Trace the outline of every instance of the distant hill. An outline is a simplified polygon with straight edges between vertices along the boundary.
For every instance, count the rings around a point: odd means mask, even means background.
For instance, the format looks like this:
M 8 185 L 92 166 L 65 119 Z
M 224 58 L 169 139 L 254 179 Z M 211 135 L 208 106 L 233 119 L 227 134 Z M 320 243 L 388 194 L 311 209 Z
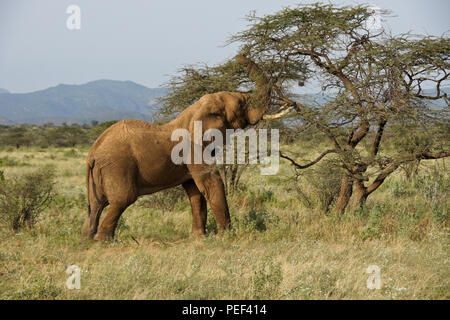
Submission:
M 15 124 L 11 121 L 7 119 L 1 118 L 0 116 L 0 125 L 12 125 Z
M 159 107 L 156 99 L 167 94 L 167 88 L 149 88 L 131 81 L 98 80 L 79 85 L 71 85 L 63 84 L 43 90 L 27 93 L 11 93 L 7 90 L 0 88 L 0 125 L 8 125 L 25 123 L 32 124 L 42 124 L 51 122 L 55 124 L 89 123 L 94 120 L 101 122 L 110 120 L 131 119 L 138 119 L 152 122 L 152 115 Z M 321 94 L 298 95 L 298 97 L 307 101 L 323 103 L 330 98 Z M 442 99 L 437 101 L 430 101 L 436 108 L 443 108 L 446 104 Z M 435 91 L 427 89 L 423 94 L 430 95 L 435 95 Z M 441 90 L 450 95 L 450 87 L 445 87 Z
M 0 123 L 8 124 L 15 123 L 45 124 L 49 122 L 60 124 L 64 122 L 68 124 L 77 123 L 88 123 L 94 120 L 98 121 L 117 120 L 129 118 L 151 121 L 151 115 L 158 107 L 156 99 L 166 94 L 167 90 L 163 88 L 149 88 L 130 81 L 98 80 L 79 85 L 71 85 L 63 84 L 43 90 L 29 93 L 18 93 L 0 94 Z

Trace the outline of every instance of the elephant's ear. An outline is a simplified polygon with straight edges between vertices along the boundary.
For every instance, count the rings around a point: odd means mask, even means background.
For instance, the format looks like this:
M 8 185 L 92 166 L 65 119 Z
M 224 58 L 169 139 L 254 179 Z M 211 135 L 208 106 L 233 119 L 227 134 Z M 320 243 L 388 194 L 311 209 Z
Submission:
M 193 132 L 194 121 L 202 121 L 203 132 L 209 129 L 217 129 L 221 131 L 225 134 L 225 129 L 232 129 L 245 128 L 252 119 L 260 118 L 261 115 L 249 114 L 253 118 L 249 119 L 248 107 L 247 103 L 249 98 L 249 95 L 245 93 L 231 92 L 220 92 L 218 93 L 205 95 L 197 102 L 198 106 L 191 120 L 189 131 Z
M 191 163 L 193 167 L 189 170 L 195 170 L 192 168 L 199 166 L 202 168 L 205 164 L 208 165 L 214 163 L 214 158 L 209 157 L 208 160 L 204 160 L 204 150 L 208 154 L 212 154 L 207 152 L 210 148 L 215 149 L 213 141 L 221 147 L 222 149 L 227 126 L 226 125 L 226 117 L 224 109 L 224 106 L 217 103 L 216 99 L 202 99 L 197 103 L 199 103 L 198 107 L 191 119 L 189 125 L 189 129 L 191 141 L 192 155 Z
M 226 118 L 225 105 L 216 99 L 211 95 L 204 95 L 198 102 L 198 107 L 191 119 L 189 126 L 189 130 L 192 136 L 194 130 L 194 126 L 197 122 L 197 128 L 200 121 L 202 129 L 202 134 L 209 129 L 217 129 L 221 130 L 221 131 L 225 129 Z

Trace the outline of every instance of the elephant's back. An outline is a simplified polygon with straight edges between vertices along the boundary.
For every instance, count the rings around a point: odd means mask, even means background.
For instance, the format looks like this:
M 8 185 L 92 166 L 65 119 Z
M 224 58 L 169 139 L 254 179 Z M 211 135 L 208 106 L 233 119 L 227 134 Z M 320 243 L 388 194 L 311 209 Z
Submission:
M 88 159 L 88 164 L 94 162 L 103 167 L 108 165 L 114 167 L 131 165 L 136 168 L 145 176 L 156 171 L 161 172 L 165 172 L 173 170 L 173 164 L 170 157 L 173 144 L 171 140 L 171 131 L 163 127 L 150 124 L 146 122 L 138 120 L 122 120 L 108 128 L 96 141 L 89 152 Z
M 139 139 L 136 133 L 142 132 L 144 130 L 155 130 L 155 126 L 140 120 L 133 120 L 121 120 L 108 128 L 96 139 L 89 152 L 87 162 L 92 162 L 93 160 L 100 161 L 112 161 L 116 158 L 130 157 L 132 156 L 132 150 L 133 140 Z

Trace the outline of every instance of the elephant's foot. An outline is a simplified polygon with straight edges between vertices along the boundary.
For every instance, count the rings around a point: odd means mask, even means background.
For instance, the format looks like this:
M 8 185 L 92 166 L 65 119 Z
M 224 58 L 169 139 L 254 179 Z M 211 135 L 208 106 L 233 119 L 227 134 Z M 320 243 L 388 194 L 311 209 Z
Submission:
M 95 232 L 96 231 L 91 230 L 88 228 L 83 228 L 81 234 L 81 239 L 86 242 L 94 240 Z
M 94 241 L 93 240 L 95 235 L 90 233 L 86 233 L 82 232 L 81 240 L 84 242 Z
M 218 228 L 217 236 L 219 237 L 223 237 L 225 233 L 231 230 L 231 225 L 230 225 L 226 227 Z
M 114 237 L 113 233 L 109 232 L 99 232 L 94 236 L 93 240 L 101 242 L 105 242 L 112 241 Z
M 82 241 L 88 241 L 93 240 L 94 236 L 95 236 L 95 232 L 92 231 L 89 224 L 89 220 L 87 219 L 83 225 L 81 232 L 81 237 Z
M 205 239 L 207 235 L 205 234 L 207 233 L 202 232 L 204 233 L 198 232 L 193 232 L 192 234 L 192 238 L 196 240 L 201 240 Z
M 206 235 L 206 233 L 205 228 L 194 228 L 193 227 L 192 232 L 195 238 L 199 238 L 200 239 L 205 237 Z

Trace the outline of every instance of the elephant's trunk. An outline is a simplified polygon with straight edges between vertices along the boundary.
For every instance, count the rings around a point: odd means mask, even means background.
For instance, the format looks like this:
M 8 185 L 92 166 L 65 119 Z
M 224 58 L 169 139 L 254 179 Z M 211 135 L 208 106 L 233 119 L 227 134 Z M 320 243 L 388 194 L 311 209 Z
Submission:
M 246 67 L 248 71 L 250 78 L 256 83 L 257 91 L 257 95 L 253 97 L 253 103 L 250 103 L 248 113 L 249 123 L 254 124 L 260 120 L 268 108 L 270 103 L 271 89 L 270 82 L 260 68 L 250 59 L 243 54 L 240 54 L 235 57 L 236 62 Z

